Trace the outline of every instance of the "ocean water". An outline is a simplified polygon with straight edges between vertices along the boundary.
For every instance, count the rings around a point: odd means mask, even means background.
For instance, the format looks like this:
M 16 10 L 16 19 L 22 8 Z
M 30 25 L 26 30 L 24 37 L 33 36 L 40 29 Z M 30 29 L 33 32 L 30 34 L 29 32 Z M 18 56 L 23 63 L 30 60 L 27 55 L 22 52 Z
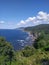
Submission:
M 4 37 L 7 41 L 11 43 L 15 50 L 19 50 L 23 49 L 26 45 L 31 45 L 32 43 L 31 42 L 31 38 L 28 34 L 28 33 L 21 30 L 13 29 L 14 30 L 4 29 L 0 29 L 0 36 Z

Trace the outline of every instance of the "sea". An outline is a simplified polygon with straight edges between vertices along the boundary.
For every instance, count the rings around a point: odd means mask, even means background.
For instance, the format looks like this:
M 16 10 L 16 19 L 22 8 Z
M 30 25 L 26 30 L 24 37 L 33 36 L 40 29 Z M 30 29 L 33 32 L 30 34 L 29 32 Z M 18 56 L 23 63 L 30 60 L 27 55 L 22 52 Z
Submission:
M 0 29 L 0 37 L 4 37 L 8 42 L 11 42 L 9 43 L 13 46 L 14 50 L 19 50 L 24 49 L 25 46 L 30 45 L 28 46 L 32 45 L 32 36 L 29 35 L 28 32 L 24 32 L 23 30 L 15 29 Z

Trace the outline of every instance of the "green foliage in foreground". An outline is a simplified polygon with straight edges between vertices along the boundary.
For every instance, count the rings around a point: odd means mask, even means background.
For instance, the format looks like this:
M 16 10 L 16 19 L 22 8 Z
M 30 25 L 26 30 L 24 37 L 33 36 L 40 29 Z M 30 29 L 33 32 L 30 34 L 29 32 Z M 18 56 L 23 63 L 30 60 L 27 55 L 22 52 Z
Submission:
M 40 35 L 40 37 L 39 35 L 35 41 L 34 45 L 32 46 L 26 46 L 23 50 L 19 51 L 17 51 L 17 52 L 13 50 L 13 47 L 9 44 L 11 43 L 8 43 L 5 39 L 1 37 L 0 40 L 0 65 L 49 65 L 49 34 L 45 34 L 43 31 Z
M 14 51 L 11 45 L 9 45 L 11 44 L 6 41 L 5 40 L 3 37 L 0 37 L 0 65 L 7 65 L 7 64 L 11 65 L 12 62 L 14 58 Z

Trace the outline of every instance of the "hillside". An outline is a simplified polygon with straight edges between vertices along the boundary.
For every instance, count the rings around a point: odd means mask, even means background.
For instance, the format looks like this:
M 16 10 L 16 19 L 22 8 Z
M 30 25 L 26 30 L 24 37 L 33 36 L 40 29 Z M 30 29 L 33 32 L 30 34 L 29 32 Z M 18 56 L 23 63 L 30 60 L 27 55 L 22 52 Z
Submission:
M 29 27 L 24 28 L 25 31 L 29 31 L 33 33 L 35 32 L 39 32 L 43 31 L 47 33 L 49 33 L 49 24 L 42 24 L 40 25 Z
M 49 65 L 49 34 L 41 33 L 41 35 L 37 38 L 32 46 L 27 46 L 23 49 L 21 51 L 19 50 L 20 51 L 15 51 L 9 42 L 8 42 L 2 37 L 0 37 L 0 65 Z

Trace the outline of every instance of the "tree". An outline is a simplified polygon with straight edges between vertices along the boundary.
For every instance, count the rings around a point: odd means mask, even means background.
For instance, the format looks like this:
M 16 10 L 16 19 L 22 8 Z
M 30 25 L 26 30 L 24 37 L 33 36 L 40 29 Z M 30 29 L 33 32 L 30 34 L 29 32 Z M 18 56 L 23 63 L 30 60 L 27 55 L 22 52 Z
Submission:
M 4 64 L 6 65 L 7 62 L 10 62 L 10 65 L 11 65 L 12 61 L 13 60 L 15 55 L 14 52 L 13 48 L 10 43 L 6 41 L 3 37 L 0 37 L 0 57 L 5 57 L 1 60 L 4 60 Z
M 35 48 L 28 46 L 26 46 L 22 52 L 23 54 L 23 56 L 28 57 L 34 54 L 35 50 Z
M 41 32 L 39 36 L 38 36 L 36 40 L 35 38 L 35 41 L 33 45 L 36 49 L 41 48 L 47 45 L 45 38 L 46 34 L 43 32 Z

